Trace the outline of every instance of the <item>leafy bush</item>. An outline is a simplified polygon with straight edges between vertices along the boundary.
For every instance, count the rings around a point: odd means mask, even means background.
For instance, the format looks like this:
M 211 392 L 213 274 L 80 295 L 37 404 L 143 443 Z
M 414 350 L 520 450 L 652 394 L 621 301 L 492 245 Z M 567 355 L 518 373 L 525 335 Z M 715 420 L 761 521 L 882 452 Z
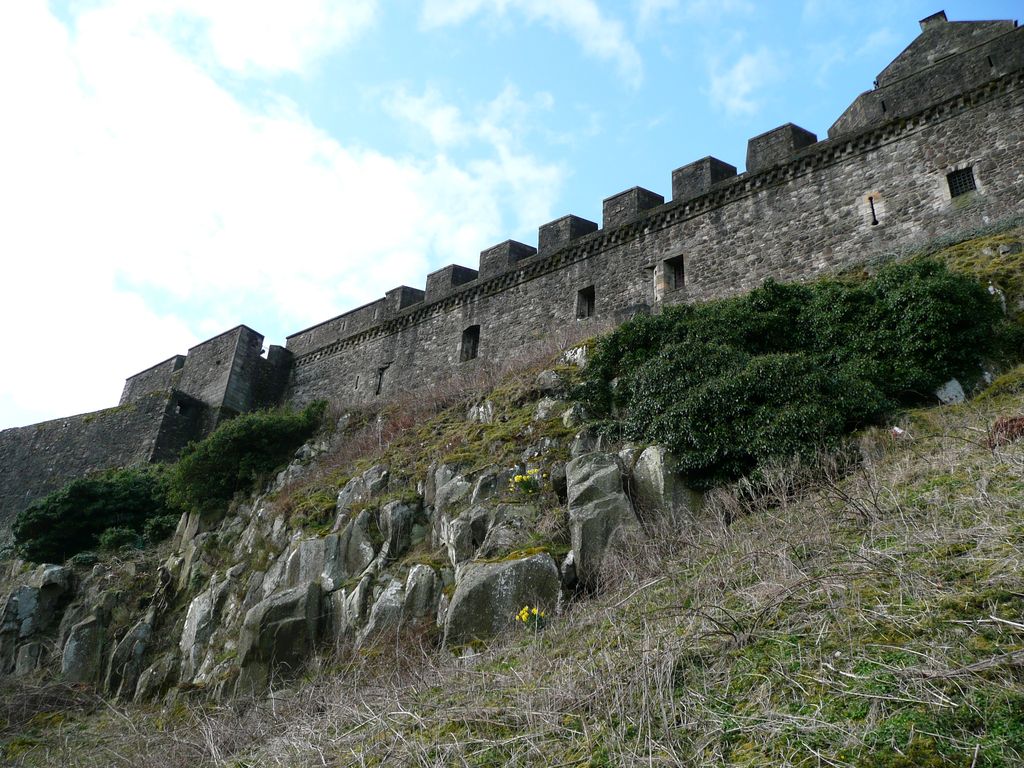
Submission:
M 141 547 L 142 541 L 141 536 L 133 529 L 126 527 L 112 527 L 105 530 L 99 537 L 99 545 L 100 549 L 106 552 L 115 552 L 127 548 L 132 548 L 137 549 Z
M 953 273 L 935 261 L 888 265 L 872 279 L 822 281 L 811 286 L 769 283 L 745 296 L 699 305 L 669 307 L 659 316 L 635 318 L 601 340 L 587 369 L 585 383 L 577 394 L 599 417 L 618 420 L 629 438 L 663 443 L 674 452 L 694 485 L 706 487 L 738 478 L 772 459 L 809 455 L 823 445 L 833 445 L 857 426 L 876 421 L 899 404 L 919 401 L 951 376 L 974 377 L 981 358 L 995 347 L 1001 314 L 997 303 L 976 281 Z
M 127 529 L 137 535 L 150 518 L 168 514 L 165 475 L 161 467 L 120 469 L 73 481 L 62 489 L 34 502 L 18 516 L 13 525 L 14 540 L 21 556 L 36 562 L 61 562 L 77 553 L 97 548 L 102 533 L 111 528 Z
M 153 517 L 147 520 L 143 528 L 143 539 L 148 544 L 156 544 L 170 536 L 176 529 L 180 516 L 176 514 L 169 514 Z
M 286 462 L 298 447 L 315 433 L 325 409 L 325 403 L 314 403 L 297 413 L 281 410 L 252 412 L 238 416 L 222 424 L 206 438 L 187 447 L 176 466 L 170 484 L 170 500 L 183 511 L 196 510 L 206 515 L 222 511 L 238 492 L 251 491 L 260 479 Z

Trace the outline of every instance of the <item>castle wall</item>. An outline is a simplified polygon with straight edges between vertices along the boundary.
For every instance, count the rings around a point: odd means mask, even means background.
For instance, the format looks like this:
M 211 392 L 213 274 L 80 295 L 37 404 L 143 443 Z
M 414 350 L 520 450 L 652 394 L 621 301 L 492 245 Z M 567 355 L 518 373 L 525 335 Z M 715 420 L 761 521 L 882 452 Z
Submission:
M 909 47 L 907 51 L 879 76 L 877 88 L 860 95 L 829 129 L 830 138 L 857 131 L 900 117 L 908 116 L 945 99 L 950 94 L 969 90 L 1024 67 L 1024 28 L 1016 28 L 1013 22 L 961 23 L 945 23 L 928 30 Z M 957 55 L 949 54 L 943 56 L 933 48 L 949 37 L 961 49 Z M 974 40 L 971 32 L 983 34 L 982 40 Z
M 506 274 L 457 286 L 442 300 L 390 311 L 381 323 L 366 325 L 366 307 L 351 315 L 364 317 L 361 324 L 343 316 L 288 338 L 288 347 L 296 354 L 288 398 L 296 406 L 323 397 L 350 403 L 365 402 L 471 372 L 478 361 L 460 362 L 461 333 L 474 324 L 481 328 L 477 360 L 499 359 L 522 351 L 561 328 L 614 319 L 665 303 L 707 300 L 749 290 L 770 277 L 782 280 L 805 279 L 863 261 L 872 255 L 920 243 L 937 235 L 980 226 L 1021 213 L 1024 195 L 1020 169 L 1024 161 L 1024 74 L 1016 73 L 905 119 L 797 149 L 785 163 L 719 181 L 705 195 L 657 206 L 618 227 L 606 227 L 555 251 L 544 251 L 516 262 Z M 952 199 L 945 176 L 952 171 L 972 166 L 978 191 Z M 594 317 L 578 319 L 578 291 L 594 287 Z M 683 286 L 672 287 L 664 261 L 682 257 Z
M 157 364 L 127 379 L 125 383 L 119 404 L 123 405 L 153 392 L 170 390 L 176 382 L 175 373 L 181 370 L 185 362 L 185 357 L 181 355 L 175 355 L 167 360 Z
M 196 430 L 202 420 L 203 404 L 180 393 L 164 391 L 141 396 L 115 408 L 45 422 L 31 426 L 0 431 L 0 538 L 0 544 L 4 543 L 14 519 L 30 502 L 62 487 L 69 481 L 96 471 L 172 458 L 190 440 L 197 436 Z

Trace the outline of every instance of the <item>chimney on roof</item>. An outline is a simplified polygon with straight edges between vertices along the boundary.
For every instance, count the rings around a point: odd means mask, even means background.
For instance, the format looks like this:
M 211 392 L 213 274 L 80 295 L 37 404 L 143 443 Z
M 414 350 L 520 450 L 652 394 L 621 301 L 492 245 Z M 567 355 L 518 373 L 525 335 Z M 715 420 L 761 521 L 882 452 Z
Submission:
M 939 24 L 947 23 L 947 18 L 944 9 L 923 19 L 919 23 L 922 31 L 925 31 Z

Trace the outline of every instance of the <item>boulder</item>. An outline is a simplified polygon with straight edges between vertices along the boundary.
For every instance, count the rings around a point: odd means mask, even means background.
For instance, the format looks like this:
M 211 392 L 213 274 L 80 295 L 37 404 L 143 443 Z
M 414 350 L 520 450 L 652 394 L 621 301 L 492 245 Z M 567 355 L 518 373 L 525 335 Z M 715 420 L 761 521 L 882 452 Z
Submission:
M 567 406 L 566 402 L 549 397 L 543 397 L 536 405 L 532 419 L 535 421 L 546 421 L 560 416 L 564 411 Z
M 701 509 L 702 495 L 686 486 L 675 467 L 675 462 L 663 446 L 650 446 L 639 455 L 633 467 L 631 479 L 631 493 L 635 508 L 641 517 L 656 515 L 666 515 L 673 519 L 691 518 Z
M 581 426 L 586 421 L 586 412 L 582 405 L 577 403 L 569 406 L 562 415 L 562 422 L 565 427 L 571 429 Z
M 418 504 L 414 506 L 401 501 L 392 501 L 381 507 L 377 518 L 379 531 L 384 539 L 378 556 L 383 563 L 395 559 L 409 549 L 411 542 L 411 534 L 419 511 Z
M 371 512 L 366 509 L 349 519 L 339 533 L 324 538 L 325 555 L 322 576 L 322 581 L 325 589 L 333 591 L 350 579 L 359 577 L 374 560 L 377 554 L 377 549 L 370 534 Z
M 559 591 L 559 574 L 556 564 L 549 554 L 541 553 L 529 557 L 494 563 L 477 562 L 465 564 L 445 614 L 445 642 L 449 644 L 462 644 L 490 638 L 508 629 L 511 625 L 517 612 L 525 605 L 536 606 L 549 614 L 555 609 Z
M 559 395 L 565 393 L 567 386 L 565 380 L 557 371 L 548 369 L 543 371 L 538 374 L 535 380 L 535 389 L 542 395 Z
M 537 521 L 537 507 L 527 504 L 512 504 L 506 503 L 494 506 L 489 510 L 486 534 L 476 550 L 475 557 L 482 558 L 493 558 L 502 556 L 514 550 L 523 548 L 529 539 Z
M 426 505 L 431 506 L 435 504 L 437 490 L 441 488 L 449 482 L 458 474 L 457 468 L 443 463 L 439 464 L 433 463 L 427 471 L 427 475 L 423 483 L 423 500 Z
M 490 523 L 489 511 L 485 506 L 477 505 L 465 510 L 454 519 L 442 523 L 440 542 L 447 550 L 450 562 L 454 566 L 472 558 L 475 554 L 477 549 L 485 540 Z
M 29 642 L 19 647 L 17 651 L 14 668 L 14 674 L 17 676 L 23 676 L 31 674 L 41 667 L 46 654 L 46 646 L 40 642 Z
M 73 626 L 64 645 L 61 669 L 62 678 L 67 682 L 97 684 L 101 676 L 105 628 L 99 617 L 91 616 Z
M 348 516 L 348 512 L 356 502 L 363 502 L 387 490 L 390 475 L 387 467 L 380 465 L 375 465 L 356 477 L 351 479 L 339 492 L 336 503 L 336 508 L 339 521 Z M 336 523 L 335 528 L 341 527 Z
M 321 589 L 319 583 L 315 581 L 276 594 L 260 602 L 246 613 L 239 636 L 237 655 L 240 670 L 239 683 L 242 692 L 250 692 L 265 688 L 272 673 L 283 668 L 293 668 L 309 656 L 317 640 L 320 619 Z
M 116 646 L 110 658 L 105 683 L 106 689 L 115 696 L 121 698 L 133 698 L 139 679 L 144 669 L 143 662 L 152 632 L 152 626 L 149 620 L 143 619 L 135 624 Z
M 592 453 L 571 460 L 566 466 L 571 545 L 577 578 L 582 585 L 591 589 L 599 586 L 603 562 L 609 549 L 639 533 L 639 524 L 622 486 L 622 476 L 618 459 L 614 454 Z
M 356 640 L 356 647 L 361 646 L 369 640 L 377 639 L 386 631 L 400 625 L 403 618 L 403 609 L 405 598 L 404 583 L 394 578 L 372 604 L 364 629 L 358 633 Z
M 207 645 L 217 626 L 219 610 L 217 603 L 218 592 L 216 581 L 205 590 L 196 596 L 189 605 L 178 646 L 182 656 L 181 679 L 190 682 L 198 670 L 206 652 Z
M 493 422 L 494 418 L 494 404 L 489 400 L 483 400 L 483 401 L 469 408 L 467 414 L 467 420 L 474 423 L 489 424 Z
M 444 484 L 438 487 L 434 500 L 435 514 L 440 515 L 448 514 L 456 507 L 468 500 L 473 488 L 469 481 L 461 475 L 457 475 Z
M 577 458 L 601 450 L 605 442 L 603 438 L 588 427 L 584 427 L 575 435 L 570 447 L 570 457 Z
M 950 404 L 961 403 L 965 401 L 966 396 L 962 386 L 958 380 L 954 378 L 945 383 L 935 391 L 935 395 L 941 404 Z
M 176 670 L 180 667 L 177 659 L 170 655 L 160 656 L 160 658 L 140 674 L 133 698 L 134 703 L 142 703 L 154 701 L 161 695 L 174 683 Z
M 507 479 L 503 476 L 507 473 L 502 473 L 493 469 L 483 471 L 478 477 L 473 486 L 470 498 L 470 504 L 478 504 L 490 498 L 496 494 L 507 485 Z
M 442 591 L 440 579 L 432 567 L 424 564 L 417 564 L 410 569 L 405 582 L 403 610 L 403 616 L 408 619 L 419 619 L 436 614 L 438 602 Z

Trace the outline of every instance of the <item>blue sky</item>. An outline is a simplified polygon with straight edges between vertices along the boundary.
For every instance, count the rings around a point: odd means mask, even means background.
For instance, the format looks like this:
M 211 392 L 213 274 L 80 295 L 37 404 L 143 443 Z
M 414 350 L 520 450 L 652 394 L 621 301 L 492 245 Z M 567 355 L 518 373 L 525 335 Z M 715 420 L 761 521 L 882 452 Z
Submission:
M 406 284 L 422 287 L 427 273 L 451 262 L 475 267 L 479 250 L 510 237 L 535 245 L 538 225 L 569 212 L 600 222 L 601 199 L 637 184 L 670 197 L 671 169 L 709 154 L 743 168 L 746 139 L 790 120 L 824 137 L 835 118 L 919 32 L 917 21 L 944 7 L 950 20 L 1022 17 L 1019 2 L 876 0 L 619 0 L 250 0 L 19 0 L 0 4 L 0 90 L 5 116 L 0 123 L 0 318 L 8 330 L 0 379 L 0 428 L 116 405 L 124 378 L 241 322 L 265 334 L 268 344 Z

